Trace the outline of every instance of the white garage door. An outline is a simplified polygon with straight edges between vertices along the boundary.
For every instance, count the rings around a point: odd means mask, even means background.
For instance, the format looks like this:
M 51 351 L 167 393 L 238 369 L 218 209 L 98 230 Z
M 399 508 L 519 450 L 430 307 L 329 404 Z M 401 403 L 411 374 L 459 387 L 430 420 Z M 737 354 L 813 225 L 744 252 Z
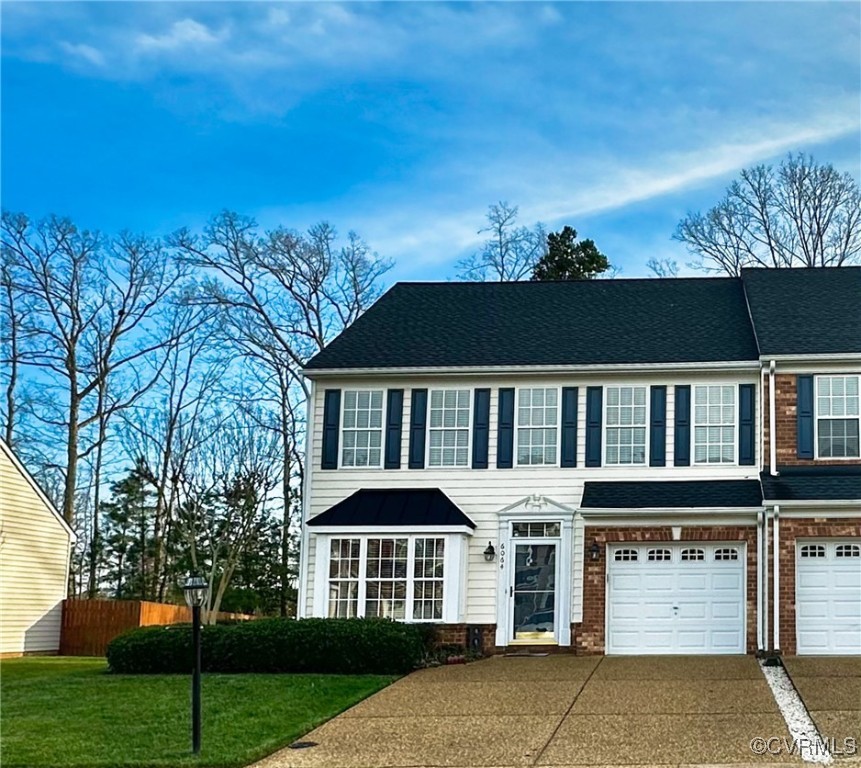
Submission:
M 608 631 L 607 654 L 745 654 L 745 549 L 743 543 L 707 544 L 696 542 L 662 543 L 614 545 L 608 548 L 607 627 Z
M 797 543 L 796 598 L 796 619 L 797 653 L 825 655 L 840 654 L 861 654 L 861 541 L 848 539 L 837 541 L 803 541 Z

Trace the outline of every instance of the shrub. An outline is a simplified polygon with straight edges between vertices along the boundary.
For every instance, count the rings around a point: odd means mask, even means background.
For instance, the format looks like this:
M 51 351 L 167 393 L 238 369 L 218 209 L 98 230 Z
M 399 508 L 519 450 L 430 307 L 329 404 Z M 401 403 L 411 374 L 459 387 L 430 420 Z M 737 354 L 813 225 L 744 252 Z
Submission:
M 204 626 L 202 637 L 202 668 L 207 672 L 370 674 L 402 674 L 410 671 L 421 663 L 424 651 L 424 634 L 418 626 L 377 619 L 309 619 L 297 620 L 272 618 L 227 625 Z M 107 658 L 111 672 L 132 674 L 163 673 L 188 673 L 193 667 L 192 631 L 189 625 L 138 628 L 117 637 L 108 645 Z

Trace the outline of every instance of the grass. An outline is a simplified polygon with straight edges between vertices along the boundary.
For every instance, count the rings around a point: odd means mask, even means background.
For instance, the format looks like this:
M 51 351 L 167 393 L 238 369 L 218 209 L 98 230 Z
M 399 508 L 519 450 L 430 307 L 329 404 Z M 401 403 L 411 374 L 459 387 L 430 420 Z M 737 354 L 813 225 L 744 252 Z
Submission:
M 46 658 L 5 660 L 0 665 L 0 759 L 3 768 L 56 768 L 176 766 L 222 767 L 243 766 L 278 749 L 390 683 L 396 678 L 386 676 L 290 675 L 204 675 L 202 682 L 202 750 L 198 759 L 190 754 L 190 676 L 136 676 L 108 674 L 105 659 Z

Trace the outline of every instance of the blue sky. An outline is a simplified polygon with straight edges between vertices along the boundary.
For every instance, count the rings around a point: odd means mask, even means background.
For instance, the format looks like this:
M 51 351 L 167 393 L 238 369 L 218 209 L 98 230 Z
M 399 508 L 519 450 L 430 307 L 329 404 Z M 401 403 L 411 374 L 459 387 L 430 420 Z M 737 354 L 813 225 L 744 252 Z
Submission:
M 360 233 L 378 252 L 396 260 L 395 279 L 448 279 L 457 259 L 477 247 L 487 205 L 501 199 L 519 205 L 525 225 L 540 220 L 553 229 L 568 223 L 596 242 L 627 277 L 644 275 L 650 256 L 686 259 L 683 247 L 669 238 L 684 212 L 713 204 L 739 169 L 801 149 L 861 178 L 861 7 L 856 3 L 352 3 L 2 3 L 2 204 L 38 217 L 53 212 L 71 216 L 83 226 L 108 230 L 128 228 L 162 235 L 181 225 L 197 226 L 225 206 L 253 216 L 263 225 L 302 228 L 322 218 Z

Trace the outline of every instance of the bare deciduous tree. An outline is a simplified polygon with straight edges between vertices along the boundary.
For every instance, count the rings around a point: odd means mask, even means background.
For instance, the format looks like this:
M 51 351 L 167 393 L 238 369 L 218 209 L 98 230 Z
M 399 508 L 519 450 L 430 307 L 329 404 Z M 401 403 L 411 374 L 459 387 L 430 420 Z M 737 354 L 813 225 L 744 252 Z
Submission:
M 677 277 L 679 272 L 679 267 L 677 262 L 673 259 L 669 257 L 660 258 L 652 257 L 647 261 L 646 266 L 655 278 L 670 278 Z
M 487 216 L 487 226 L 478 231 L 489 236 L 480 251 L 460 261 L 458 277 L 463 280 L 476 281 L 515 281 L 529 278 L 538 262 L 547 252 L 547 234 L 543 225 L 539 222 L 532 228 L 517 225 L 518 207 L 502 201 L 489 206 Z
M 731 184 L 722 200 L 706 213 L 689 213 L 678 225 L 674 238 L 684 243 L 695 257 L 691 267 L 710 272 L 724 272 L 732 276 L 738 275 L 743 267 L 826 267 L 857 263 L 861 254 L 861 190 L 849 173 L 841 174 L 830 164 L 818 165 L 811 156 L 791 153 L 777 168 L 763 165 L 743 170 L 739 179 Z

